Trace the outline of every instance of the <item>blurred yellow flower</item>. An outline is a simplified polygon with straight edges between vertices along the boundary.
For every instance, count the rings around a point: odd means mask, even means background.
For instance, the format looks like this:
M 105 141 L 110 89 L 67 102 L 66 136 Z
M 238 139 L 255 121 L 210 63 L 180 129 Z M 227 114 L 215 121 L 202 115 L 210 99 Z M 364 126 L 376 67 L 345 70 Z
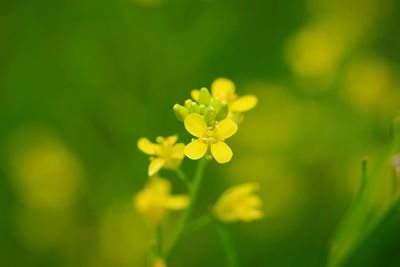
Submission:
M 319 78 L 329 76 L 336 71 L 337 66 L 339 65 L 346 51 L 346 40 L 344 36 L 343 29 L 340 25 L 332 24 L 317 23 L 315 24 L 308 25 L 295 34 L 288 42 L 286 51 L 288 62 L 294 73 L 301 77 L 312 78 Z
M 18 195 L 26 207 L 37 209 L 57 210 L 68 209 L 73 206 L 78 197 L 78 193 L 84 175 L 84 171 L 79 160 L 73 152 L 64 143 L 56 134 L 42 126 L 33 125 L 24 127 L 15 134 L 10 144 L 10 159 L 11 175 L 15 184 Z
M 160 224 L 167 214 L 168 210 L 180 210 L 185 209 L 188 205 L 190 200 L 188 196 L 184 195 L 171 195 L 171 185 L 169 181 L 163 178 L 155 176 L 154 177 L 150 177 L 148 182 L 145 186 L 143 190 L 138 193 L 134 198 L 134 205 L 138 212 L 142 214 L 147 220 L 151 225 L 156 225 Z
M 218 200 L 213 209 L 214 215 L 220 220 L 224 222 L 233 222 L 242 221 L 247 222 L 259 219 L 263 217 L 263 212 L 261 211 L 262 201 L 260 197 L 254 194 L 259 188 L 259 185 L 255 183 L 246 183 L 231 188 L 225 191 L 222 195 Z
M 238 129 L 238 127 L 234 121 L 230 119 L 225 119 L 217 123 L 215 127 L 208 127 L 204 119 L 200 114 L 192 113 L 186 117 L 184 123 L 187 131 L 194 136 L 198 138 L 185 146 L 184 153 L 189 159 L 196 160 L 202 158 L 206 153 L 209 147 L 211 148 L 211 153 L 212 155 L 218 163 L 226 163 L 230 161 L 233 155 L 232 149 L 223 141 L 236 133 Z
M 175 136 L 163 137 L 157 137 L 156 141 L 157 144 L 153 143 L 146 138 L 140 138 L 137 144 L 139 149 L 143 152 L 149 155 L 154 156 L 150 158 L 151 161 L 148 168 L 148 175 L 152 176 L 159 172 L 162 168 L 169 169 L 175 169 L 179 167 L 184 156 L 183 149 L 184 151 L 184 143 L 176 143 L 178 138 L 175 134 Z
M 159 258 L 156 258 L 153 262 L 153 267 L 167 267 L 167 266 L 164 259 L 157 257 Z
M 235 93 L 236 88 L 234 83 L 230 79 L 224 78 L 218 78 L 213 81 L 211 86 L 212 96 L 223 102 L 228 104 L 231 114 L 236 112 L 241 113 L 253 109 L 257 104 L 258 100 L 256 96 L 252 95 L 247 95 L 240 97 Z M 195 89 L 191 93 L 192 98 L 197 101 L 200 96 L 200 91 Z
M 372 55 L 356 58 L 350 61 L 344 73 L 343 87 L 346 99 L 347 97 L 354 106 L 362 111 L 367 112 L 367 111 L 382 112 L 388 116 L 394 112 L 399 107 L 398 102 L 399 104 L 397 93 L 398 89 L 396 86 L 396 76 L 392 66 L 384 59 L 379 56 Z

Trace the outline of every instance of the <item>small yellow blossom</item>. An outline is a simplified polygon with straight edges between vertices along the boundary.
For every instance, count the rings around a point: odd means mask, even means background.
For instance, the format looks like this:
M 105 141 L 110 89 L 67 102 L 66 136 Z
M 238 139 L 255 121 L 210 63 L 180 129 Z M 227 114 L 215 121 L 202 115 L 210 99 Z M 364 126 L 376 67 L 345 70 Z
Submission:
M 261 211 L 262 201 L 260 197 L 254 194 L 259 188 L 259 185 L 254 183 L 246 183 L 231 188 L 225 191 L 218 200 L 213 209 L 214 215 L 220 220 L 224 222 L 233 222 L 242 221 L 247 222 L 259 219 L 263 217 L 263 212 Z
M 177 143 L 177 136 L 161 137 L 156 137 L 157 144 L 153 143 L 146 138 L 140 138 L 137 144 L 139 149 L 143 152 L 147 154 L 152 156 L 151 161 L 148 168 L 148 175 L 152 176 L 159 172 L 162 168 L 169 169 L 175 169 L 179 167 L 184 156 L 183 149 L 184 151 L 184 143 Z
M 167 267 L 167 266 L 164 259 L 157 257 L 153 262 L 153 267 Z
M 200 114 L 192 113 L 185 118 L 184 124 L 187 131 L 194 136 L 198 138 L 185 146 L 184 153 L 189 159 L 196 160 L 202 158 L 206 153 L 210 147 L 212 156 L 215 158 L 218 163 L 226 163 L 230 161 L 233 155 L 232 149 L 223 141 L 236 133 L 238 128 L 235 122 L 230 119 L 225 119 L 220 121 L 213 127 L 207 125 L 204 119 Z
M 171 195 L 171 185 L 169 181 L 163 178 L 155 176 L 154 177 L 150 177 L 148 182 L 145 186 L 143 190 L 138 193 L 134 198 L 134 204 L 136 208 L 147 220 L 150 224 L 155 226 L 160 224 L 167 214 L 169 210 L 180 210 L 184 209 L 188 206 L 189 202 L 189 197 L 185 195 Z
M 236 94 L 236 88 L 234 83 L 230 79 L 224 78 L 218 78 L 213 81 L 211 86 L 212 96 L 216 98 L 224 103 L 227 103 L 229 107 L 229 111 L 232 113 L 240 113 L 248 111 L 254 108 L 257 104 L 257 97 L 253 95 L 247 95 L 240 97 Z M 195 89 L 191 93 L 192 98 L 197 101 L 200 95 L 200 91 Z

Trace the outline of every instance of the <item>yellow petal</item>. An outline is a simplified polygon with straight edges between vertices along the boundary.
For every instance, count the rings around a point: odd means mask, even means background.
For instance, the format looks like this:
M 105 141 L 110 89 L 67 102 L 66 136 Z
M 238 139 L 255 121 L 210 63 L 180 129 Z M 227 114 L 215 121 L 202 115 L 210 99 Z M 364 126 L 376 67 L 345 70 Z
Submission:
M 143 152 L 150 155 L 156 155 L 160 149 L 160 146 L 149 141 L 149 139 L 145 138 L 140 138 L 137 143 L 138 148 Z
M 233 155 L 233 153 L 229 146 L 224 142 L 217 142 L 219 143 L 212 144 L 211 147 L 211 152 L 213 156 L 218 163 L 226 163 L 230 161 Z
M 258 101 L 257 97 L 253 95 L 247 95 L 239 98 L 235 101 L 233 103 L 231 106 L 231 110 L 234 112 L 244 112 L 252 109 L 257 105 L 257 101 Z
M 183 143 L 179 143 L 175 145 L 174 144 L 173 151 L 171 157 L 175 159 L 183 159 L 184 157 L 184 151 L 185 145 Z
M 254 183 L 248 182 L 250 183 L 245 183 L 232 187 L 225 192 L 230 195 L 235 195 L 244 196 L 249 195 L 259 190 L 260 186 L 258 183 Z
M 168 209 L 175 210 L 179 210 L 184 209 L 188 206 L 189 202 L 189 197 L 185 195 L 175 195 L 168 198 L 165 204 Z
M 196 137 L 201 137 L 205 134 L 207 130 L 207 126 L 202 116 L 196 113 L 191 113 L 186 117 L 184 122 L 186 130 L 191 134 Z
M 161 170 L 165 163 L 165 160 L 161 158 L 155 158 L 157 159 L 153 159 L 149 165 L 148 170 L 148 175 L 151 176 L 152 176 L 159 172 L 159 170 Z
M 215 138 L 218 140 L 222 141 L 230 137 L 236 133 L 238 129 L 238 127 L 236 123 L 233 120 L 229 119 L 224 119 L 217 124 L 215 132 Z
M 170 136 L 166 138 L 167 143 L 171 145 L 171 146 L 175 144 L 177 142 L 178 138 L 178 136 L 176 135 L 172 135 L 174 136 Z
M 148 186 L 147 186 L 152 193 L 151 194 L 154 199 L 155 196 L 162 197 L 168 195 L 171 191 L 171 184 L 169 180 L 156 176 L 154 177 L 150 177 L 149 179 Z
M 199 140 L 195 140 L 185 146 L 184 150 L 184 154 L 189 158 L 193 160 L 195 160 L 199 159 L 203 157 L 207 150 L 208 146 L 207 144 Z
M 137 194 L 133 199 L 135 208 L 141 213 L 143 213 L 147 210 L 150 205 L 149 203 L 150 203 L 148 196 L 146 191 L 142 191 L 138 193 Z
M 262 211 L 261 210 L 251 209 L 253 210 L 249 210 L 242 212 L 244 213 L 239 214 L 240 219 L 244 221 L 245 222 L 249 222 L 255 220 L 261 219 L 264 215 Z
M 235 87 L 234 83 L 230 80 L 226 78 L 219 78 L 214 80 L 211 86 L 212 95 L 220 100 L 227 102 L 229 102 L 235 93 Z
M 159 137 L 156 137 L 156 142 L 160 144 L 163 144 L 165 142 L 165 138 L 161 136 L 157 136 Z
M 260 208 L 262 205 L 262 201 L 260 197 L 256 195 L 249 195 L 251 196 L 246 196 L 248 197 L 244 200 L 244 204 L 248 207 L 253 208 Z
M 191 95 L 192 99 L 196 101 L 196 103 L 199 99 L 200 95 L 200 90 L 196 89 L 195 89 L 191 91 Z

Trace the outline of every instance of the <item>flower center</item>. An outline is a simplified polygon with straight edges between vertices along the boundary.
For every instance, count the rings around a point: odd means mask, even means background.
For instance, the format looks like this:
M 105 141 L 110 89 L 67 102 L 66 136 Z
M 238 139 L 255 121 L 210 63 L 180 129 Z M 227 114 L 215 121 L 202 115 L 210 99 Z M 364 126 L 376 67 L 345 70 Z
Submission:
M 217 142 L 216 138 L 215 137 L 215 132 L 213 128 L 212 127 L 208 127 L 208 129 L 204 136 L 201 139 L 201 141 L 205 143 L 210 145 Z

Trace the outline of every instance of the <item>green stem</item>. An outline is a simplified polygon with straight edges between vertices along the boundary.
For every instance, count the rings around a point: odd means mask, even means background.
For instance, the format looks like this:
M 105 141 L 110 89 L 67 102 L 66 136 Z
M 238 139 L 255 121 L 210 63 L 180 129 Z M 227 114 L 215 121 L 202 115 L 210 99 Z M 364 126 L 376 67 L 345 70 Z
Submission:
M 190 200 L 190 204 L 187 209 L 183 212 L 182 218 L 178 226 L 177 231 L 172 241 L 169 249 L 166 255 L 167 258 L 171 256 L 176 248 L 177 245 L 181 240 L 185 230 L 188 221 L 191 215 L 194 205 L 195 204 L 200 187 L 208 160 L 206 158 L 202 158 L 199 162 L 193 179 L 191 184 L 189 188 Z
M 196 231 L 208 225 L 212 222 L 212 218 L 211 214 L 208 213 L 204 215 L 187 224 L 187 225 L 184 232 L 186 234 Z
M 369 226 L 367 226 L 362 235 L 356 240 L 348 251 L 342 256 L 338 260 L 331 262 L 326 266 L 331 267 L 340 267 L 344 265 L 347 261 L 361 245 L 369 239 L 382 228 L 391 219 L 396 215 L 400 203 L 400 199 L 395 199 L 384 214 L 380 218 L 376 220 L 376 222 Z
M 231 238 L 231 235 L 223 224 L 217 221 L 215 221 L 215 225 L 225 251 L 227 259 L 227 266 L 230 267 L 239 267 L 239 263 L 237 254 Z
M 180 167 L 175 170 L 175 171 L 181 181 L 189 188 L 190 188 L 190 182 L 187 176 L 182 170 Z
M 351 216 L 353 212 L 359 204 L 361 200 L 362 197 L 364 196 L 366 187 L 368 183 L 368 175 L 367 170 L 368 160 L 365 156 L 362 160 L 361 165 L 361 177 L 359 189 L 357 194 L 350 207 L 347 211 L 337 231 L 333 236 L 331 240 L 332 241 L 336 240 L 342 235 L 344 231 L 351 222 L 352 218 L 352 216 Z

